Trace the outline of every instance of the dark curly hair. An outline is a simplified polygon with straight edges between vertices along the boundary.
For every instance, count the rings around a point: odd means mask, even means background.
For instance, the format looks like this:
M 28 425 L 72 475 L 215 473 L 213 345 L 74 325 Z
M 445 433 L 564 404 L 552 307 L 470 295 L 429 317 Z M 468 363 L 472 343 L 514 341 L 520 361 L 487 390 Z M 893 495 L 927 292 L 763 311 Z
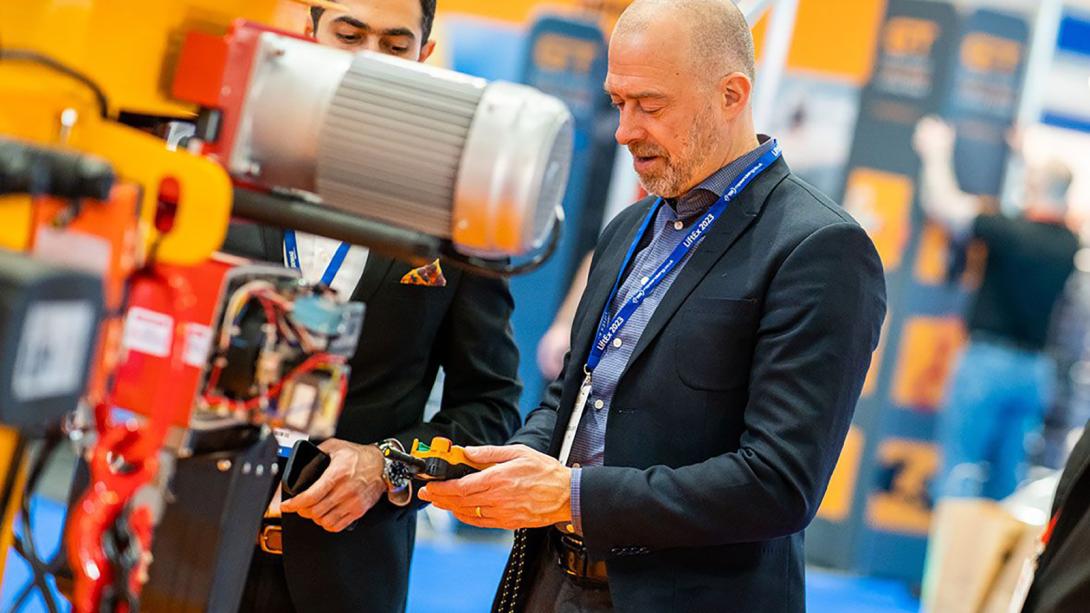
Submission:
M 431 33 L 437 6 L 437 0 L 420 0 L 422 15 L 421 23 L 422 29 L 422 39 L 421 44 L 428 42 Z M 320 18 L 324 14 L 325 9 L 317 7 L 310 7 L 310 15 L 314 30 L 317 31 Z

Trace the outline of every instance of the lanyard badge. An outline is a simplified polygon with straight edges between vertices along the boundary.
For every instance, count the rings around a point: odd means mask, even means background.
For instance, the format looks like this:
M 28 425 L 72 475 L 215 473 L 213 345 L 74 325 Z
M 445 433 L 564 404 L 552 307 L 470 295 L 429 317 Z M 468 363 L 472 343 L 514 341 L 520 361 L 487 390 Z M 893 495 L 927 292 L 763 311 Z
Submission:
M 343 264 L 350 248 L 349 243 L 341 242 L 333 256 L 321 278 L 320 283 L 329 288 Z M 284 243 L 286 266 L 301 271 L 301 265 L 296 233 L 292 230 L 286 230 L 284 236 Z

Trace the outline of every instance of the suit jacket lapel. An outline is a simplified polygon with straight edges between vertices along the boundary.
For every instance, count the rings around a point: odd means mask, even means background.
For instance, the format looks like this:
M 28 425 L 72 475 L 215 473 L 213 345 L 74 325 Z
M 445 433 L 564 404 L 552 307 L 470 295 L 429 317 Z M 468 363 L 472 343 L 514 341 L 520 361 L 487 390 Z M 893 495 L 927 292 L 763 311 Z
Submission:
M 691 255 L 660 302 L 643 332 L 621 376 L 622 377 L 657 336 L 695 288 L 734 243 L 755 220 L 769 194 L 790 173 L 786 163 L 781 158 L 760 175 L 728 207 L 722 218 L 716 222 L 703 241 Z
M 260 228 L 260 234 L 262 242 L 262 249 L 265 254 L 265 259 L 270 262 L 278 263 L 284 266 L 285 260 L 283 249 L 284 233 L 282 229 L 270 226 L 261 225 Z
M 657 199 L 650 198 L 630 206 L 641 208 L 641 213 L 634 217 L 630 227 L 619 231 L 610 245 L 599 245 L 598 256 L 600 263 L 594 270 L 585 290 L 584 301 L 577 313 L 573 326 L 575 340 L 570 350 L 568 368 L 571 373 L 566 375 L 565 388 L 557 414 L 557 423 L 550 446 L 550 453 L 554 456 L 559 453 L 565 429 L 572 416 L 575 393 L 569 390 L 577 390 L 583 378 L 583 369 L 597 330 L 599 319 L 621 267 L 628 248 L 636 238 L 636 234 L 649 209 Z M 573 388 L 570 384 L 573 378 L 578 380 Z
M 352 295 L 352 301 L 368 302 L 378 289 L 382 281 L 394 263 L 393 259 L 370 251 L 361 279 Z
M 582 331 L 579 342 L 586 347 L 580 354 L 585 358 L 594 339 L 601 315 L 624 261 L 625 256 L 650 208 L 657 199 L 650 198 L 633 205 L 641 208 L 641 213 L 634 217 L 634 223 L 627 229 L 619 232 L 611 245 L 605 246 L 606 251 L 600 253 L 601 265 L 597 267 L 593 278 L 588 279 L 586 306 L 579 321 L 575 323 L 575 329 Z

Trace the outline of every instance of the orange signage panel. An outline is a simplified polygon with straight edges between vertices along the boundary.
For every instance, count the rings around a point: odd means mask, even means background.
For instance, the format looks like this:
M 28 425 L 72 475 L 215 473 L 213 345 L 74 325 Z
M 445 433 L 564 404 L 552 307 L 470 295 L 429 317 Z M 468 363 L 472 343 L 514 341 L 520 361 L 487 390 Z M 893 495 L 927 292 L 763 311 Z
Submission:
M 915 440 L 891 438 L 882 442 L 877 450 L 876 461 L 880 467 L 878 488 L 872 493 L 867 503 L 866 518 L 867 524 L 875 530 L 914 535 L 927 535 L 931 517 L 931 506 L 928 487 L 939 466 L 939 454 L 934 444 Z
M 848 177 L 844 200 L 844 206 L 861 224 L 867 231 L 874 243 L 887 274 L 900 268 L 911 227 L 910 217 L 914 188 L 912 180 L 904 175 L 860 167 L 853 169 Z
M 949 316 L 936 318 L 918 317 L 909 319 L 904 326 L 897 363 L 892 398 L 896 404 L 906 408 L 928 411 L 937 410 L 941 405 L 947 383 L 966 338 L 964 326 L 959 317 Z
M 830 480 L 826 493 L 817 513 L 817 517 L 833 522 L 842 522 L 848 519 L 857 482 L 863 448 L 864 438 L 863 433 L 853 425 L 847 435 L 844 446 Z

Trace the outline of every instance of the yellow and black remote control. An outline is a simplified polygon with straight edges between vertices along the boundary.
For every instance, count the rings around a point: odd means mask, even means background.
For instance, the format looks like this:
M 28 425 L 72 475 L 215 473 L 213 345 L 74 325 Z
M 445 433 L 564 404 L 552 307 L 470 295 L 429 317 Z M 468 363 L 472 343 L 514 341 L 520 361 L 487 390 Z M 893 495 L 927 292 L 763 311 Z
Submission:
M 479 464 L 469 461 L 465 456 L 463 447 L 454 445 L 449 439 L 442 437 L 434 437 L 429 445 L 415 439 L 409 453 L 405 453 L 389 448 L 385 449 L 384 453 L 389 459 L 401 462 L 406 465 L 415 480 L 440 481 L 457 479 L 479 471 L 491 466 L 491 464 Z

